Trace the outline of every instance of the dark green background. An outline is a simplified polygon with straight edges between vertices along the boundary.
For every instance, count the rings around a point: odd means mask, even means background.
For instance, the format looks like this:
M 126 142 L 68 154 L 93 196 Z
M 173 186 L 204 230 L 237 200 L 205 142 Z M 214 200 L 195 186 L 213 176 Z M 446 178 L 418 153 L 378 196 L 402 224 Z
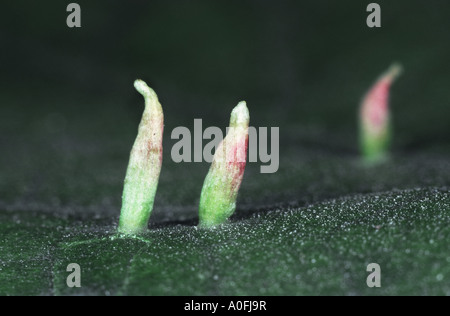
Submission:
M 143 108 L 143 99 L 133 88 L 133 79 L 142 78 L 157 92 L 165 113 L 164 162 L 150 227 L 162 232 L 163 243 L 170 242 L 170 230 L 192 230 L 197 220 L 197 205 L 203 180 L 209 167 L 207 163 L 176 164 L 171 161 L 170 150 L 175 141 L 170 139 L 170 132 L 177 126 L 193 127 L 193 118 L 203 118 L 203 126 L 227 127 L 230 110 L 241 100 L 247 100 L 253 126 L 280 127 L 280 169 L 274 174 L 259 174 L 260 163 L 248 163 L 238 201 L 237 212 L 229 229 L 244 233 L 248 223 L 275 210 L 281 214 L 294 206 L 301 214 L 309 204 L 327 215 L 327 208 L 319 205 L 335 198 L 351 199 L 357 196 L 356 210 L 365 199 L 374 203 L 362 210 L 377 212 L 384 208 L 370 195 L 384 192 L 387 203 L 403 190 L 417 189 L 444 192 L 440 218 L 416 216 L 409 219 L 427 232 L 427 225 L 437 225 L 438 236 L 424 234 L 425 238 L 443 241 L 416 273 L 417 278 L 427 280 L 429 267 L 443 267 L 445 285 L 429 283 L 434 291 L 401 284 L 382 293 L 449 294 L 448 247 L 445 242 L 449 225 L 448 190 L 450 183 L 450 107 L 448 94 L 450 83 L 450 3 L 446 1 L 380 1 L 382 28 L 373 29 L 366 27 L 367 1 L 97 1 L 76 1 L 81 7 L 81 28 L 67 28 L 66 23 L 68 1 L 19 1 L 2 2 L 0 18 L 0 212 L 5 220 L 0 257 L 5 272 L 0 294 L 57 294 L 51 267 L 66 264 L 60 242 L 67 242 L 63 233 L 27 246 L 27 240 L 40 236 L 41 215 L 49 216 L 47 226 L 66 227 L 76 239 L 89 231 L 113 231 L 120 212 L 121 192 L 129 154 Z M 359 163 L 357 143 L 357 111 L 360 99 L 378 76 L 394 61 L 401 62 L 405 71 L 392 88 L 391 100 L 394 134 L 391 162 L 366 170 Z M 278 260 L 287 266 L 277 272 L 252 276 L 253 264 L 246 265 L 237 258 L 234 263 L 243 267 L 242 275 L 263 280 L 256 287 L 239 286 L 233 278 L 217 288 L 206 281 L 205 289 L 187 286 L 198 282 L 179 266 L 165 280 L 182 279 L 184 286 L 171 285 L 150 293 L 138 284 L 132 291 L 129 286 L 111 294 L 145 293 L 150 294 L 371 294 L 354 283 L 313 285 L 324 280 L 277 284 L 298 266 L 286 258 Z M 36 260 L 44 285 L 28 285 L 14 289 L 10 285 L 27 260 Z M 309 251 L 292 241 L 276 245 L 267 240 L 265 251 L 279 247 L 287 253 Z M 101 283 L 110 284 L 107 275 L 82 293 L 107 293 Z M 278 259 L 257 257 L 251 242 L 242 246 L 249 251 L 249 263 Z M 419 209 L 421 198 L 405 193 L 411 200 L 406 209 Z M 220 237 L 206 236 L 201 249 L 220 243 Z M 297 271 L 298 275 L 322 274 L 306 267 Z M 49 244 L 47 259 L 42 262 L 41 243 Z M 203 265 L 208 268 L 212 261 L 221 266 L 221 253 Z M 348 261 L 361 273 L 364 287 L 365 265 L 359 271 L 355 260 Z M 21 258 L 21 248 L 31 249 L 28 257 Z M 342 257 L 328 256 L 339 267 Z M 406 228 L 399 224 L 397 232 L 401 236 Z M 262 226 L 278 221 L 269 217 Z M 400 262 L 415 261 L 400 255 Z M 401 248 L 400 243 L 391 249 L 394 253 Z M 308 237 L 321 234 L 319 228 Z M 162 246 L 160 254 L 169 253 Z M 325 253 L 318 246 L 317 255 Z

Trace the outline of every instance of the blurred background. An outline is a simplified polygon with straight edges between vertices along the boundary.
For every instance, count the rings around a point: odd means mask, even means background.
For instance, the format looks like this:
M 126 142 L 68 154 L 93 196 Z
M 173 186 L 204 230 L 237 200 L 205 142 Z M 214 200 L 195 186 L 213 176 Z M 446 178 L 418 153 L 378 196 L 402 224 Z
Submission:
M 119 217 L 122 187 L 129 155 L 143 109 L 143 98 L 132 88 L 135 78 L 144 79 L 158 94 L 165 113 L 164 161 L 153 217 L 157 220 L 181 220 L 195 217 L 201 188 L 209 163 L 176 164 L 170 160 L 170 149 L 176 141 L 170 139 L 171 130 L 179 125 L 193 129 L 194 118 L 203 118 L 203 126 L 227 127 L 231 109 L 241 100 L 246 100 L 251 114 L 251 126 L 280 127 L 280 168 L 276 174 L 259 174 L 260 163 L 248 163 L 239 199 L 239 208 L 251 210 L 288 204 L 300 204 L 342 195 L 427 185 L 448 185 L 450 118 L 449 90 L 450 82 L 450 1 L 375 1 L 381 6 L 381 28 L 369 28 L 366 24 L 368 1 L 269 1 L 265 0 L 225 1 L 75 1 L 81 6 L 81 28 L 69 28 L 66 24 L 68 1 L 15 1 L 2 2 L 0 15 L 0 209 L 49 211 L 60 214 Z M 395 60 L 404 66 L 404 73 L 392 87 L 391 102 L 394 124 L 394 163 L 388 168 L 372 171 L 352 170 L 358 157 L 357 138 L 357 112 L 360 99 L 381 73 Z M 384 176 L 368 181 L 375 174 Z

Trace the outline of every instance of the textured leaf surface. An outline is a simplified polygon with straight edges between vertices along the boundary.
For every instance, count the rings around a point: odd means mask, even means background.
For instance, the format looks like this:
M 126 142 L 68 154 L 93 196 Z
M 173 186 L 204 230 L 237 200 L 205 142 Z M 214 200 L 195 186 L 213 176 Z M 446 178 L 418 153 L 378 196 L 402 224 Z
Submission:
M 448 190 L 430 189 L 418 189 L 379 194 L 369 194 L 337 199 L 300 208 L 273 209 L 231 222 L 213 230 L 200 229 L 188 224 L 168 225 L 152 229 L 139 239 L 115 237 L 110 223 L 102 221 L 87 224 L 22 212 L 20 216 L 2 212 L 1 230 L 8 233 L 2 242 L 1 282 L 0 293 L 4 295 L 27 294 L 83 295 L 87 294 L 106 295 L 333 295 L 389 294 L 402 295 L 450 295 L 450 248 L 448 242 L 450 231 L 450 198 Z M 380 264 L 382 271 L 382 288 L 373 289 L 366 286 L 366 266 L 373 262 Z M 66 285 L 67 265 L 74 262 L 81 266 L 81 288 L 70 288 Z

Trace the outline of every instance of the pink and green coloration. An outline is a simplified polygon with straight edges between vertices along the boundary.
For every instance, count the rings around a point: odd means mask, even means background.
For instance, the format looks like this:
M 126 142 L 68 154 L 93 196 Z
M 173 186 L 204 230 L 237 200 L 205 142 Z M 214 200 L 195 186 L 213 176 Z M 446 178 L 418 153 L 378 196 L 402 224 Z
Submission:
M 230 121 L 230 127 L 226 136 L 217 149 L 213 159 L 212 164 L 206 177 L 202 188 L 199 207 L 199 227 L 212 227 L 223 223 L 235 212 L 237 195 L 241 184 L 245 168 L 248 145 L 249 112 L 245 102 L 241 101 L 232 111 Z
M 124 183 L 124 188 L 122 198 L 122 205 L 118 230 L 120 233 L 131 234 L 137 234 L 146 230 L 151 212 L 152 211 L 162 163 L 162 144 L 164 120 L 162 108 L 157 96 L 155 92 L 142 80 L 136 80 L 133 85 L 139 93 L 142 94 L 145 100 L 145 109 L 139 126 L 138 133 L 130 154 L 129 162 Z
M 389 107 L 389 92 L 391 85 L 395 79 L 401 72 L 401 66 L 397 64 L 393 64 L 378 80 L 368 92 L 365 96 L 362 102 L 359 115 L 360 131 L 360 147 L 364 160 L 370 163 L 382 160 L 387 156 L 389 144 L 391 139 L 391 117 Z

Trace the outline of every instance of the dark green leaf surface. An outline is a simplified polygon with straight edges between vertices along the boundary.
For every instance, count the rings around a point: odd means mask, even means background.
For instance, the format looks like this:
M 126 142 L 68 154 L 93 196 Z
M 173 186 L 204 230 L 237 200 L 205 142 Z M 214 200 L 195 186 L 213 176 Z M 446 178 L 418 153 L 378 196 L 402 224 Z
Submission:
M 369 295 L 450 295 L 450 250 L 448 239 L 450 232 L 450 197 L 447 189 L 398 190 L 388 193 L 359 195 L 327 201 L 300 208 L 274 209 L 254 214 L 244 219 L 237 219 L 212 230 L 199 229 L 189 224 L 168 225 L 152 229 L 140 238 L 118 237 L 113 233 L 114 227 L 105 220 L 87 224 L 25 213 L 19 216 L 6 213 L 1 214 L 1 230 L 7 232 L 6 238 L 2 238 L 2 256 L 0 293 L 4 295 L 27 294 L 84 295 L 88 294 L 105 295 Z M 373 262 L 378 263 L 382 270 L 382 288 L 368 288 L 366 266 Z M 69 288 L 65 282 L 70 273 L 66 271 L 68 263 L 77 262 L 81 268 L 81 288 Z

